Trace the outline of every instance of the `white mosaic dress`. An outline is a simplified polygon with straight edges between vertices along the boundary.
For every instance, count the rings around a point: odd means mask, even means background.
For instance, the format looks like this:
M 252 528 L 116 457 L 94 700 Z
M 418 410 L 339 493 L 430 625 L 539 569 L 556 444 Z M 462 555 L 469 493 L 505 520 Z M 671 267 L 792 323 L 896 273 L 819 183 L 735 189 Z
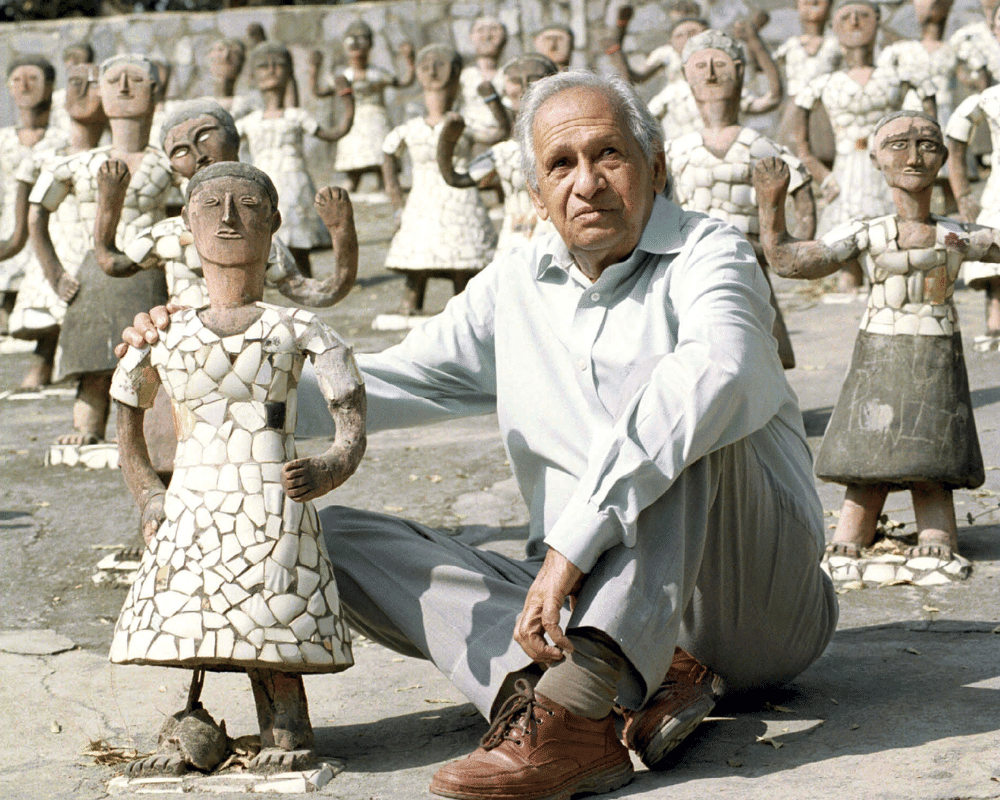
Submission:
M 485 80 L 477 66 L 473 64 L 463 68 L 460 74 L 460 95 L 455 110 L 462 114 L 467 124 L 467 128 L 476 141 L 486 137 L 495 137 L 499 129 L 495 118 L 489 107 L 478 93 L 478 87 Z M 501 71 L 497 71 L 491 82 L 498 96 L 503 96 L 503 76 Z
M 991 73 L 994 82 L 1000 79 L 1000 45 L 986 21 L 981 20 L 962 27 L 951 36 L 948 42 L 954 52 L 958 62 L 965 65 L 974 80 L 984 68 Z
M 795 100 L 799 107 L 811 110 L 816 103 L 822 103 L 829 116 L 835 136 L 835 157 L 831 173 L 841 189 L 839 195 L 821 211 L 817 226 L 818 235 L 822 235 L 838 225 L 852 220 L 868 219 L 890 213 L 894 208 L 891 190 L 869 156 L 870 138 L 876 123 L 886 114 L 901 108 L 904 97 L 902 78 L 886 67 L 875 67 L 867 83 L 862 85 L 841 71 L 819 76 L 800 91 Z M 928 77 L 916 90 L 921 97 L 933 95 L 933 84 Z
M 354 121 L 349 132 L 338 141 L 334 168 L 341 172 L 381 168 L 382 160 L 382 144 L 390 129 L 384 95 L 385 89 L 395 84 L 394 76 L 385 70 L 369 65 L 362 73 L 348 66 L 336 71 L 350 81 L 355 103 Z
M 739 229 L 745 236 L 759 237 L 759 217 L 756 196 L 752 181 L 753 168 L 759 159 L 767 157 L 780 157 L 789 165 L 791 176 L 788 192 L 793 193 L 810 181 L 810 175 L 800 160 L 784 147 L 776 144 L 759 132 L 749 127 L 744 127 L 722 159 L 705 147 L 703 133 L 695 132 L 667 143 L 666 158 L 670 181 L 675 200 L 684 209 L 702 212 L 725 221 Z
M 202 323 L 195 308 L 177 313 L 158 344 L 142 350 L 131 349 L 115 373 L 111 394 L 118 401 L 134 407 L 149 408 L 161 383 L 172 400 L 179 439 L 173 475 L 164 503 L 166 518 L 143 554 L 141 565 L 117 622 L 110 652 L 111 662 L 229 670 L 264 667 L 287 672 L 337 672 L 352 665 L 349 630 L 340 613 L 338 591 L 313 505 L 287 499 L 280 482 L 283 463 L 295 458 L 296 386 L 305 358 L 340 349 L 353 366 L 348 347 L 312 313 L 259 303 L 263 315 L 242 334 L 220 337 Z
M 18 138 L 16 126 L 0 128 L 0 180 L 2 180 L 2 206 L 0 206 L 0 238 L 5 240 L 11 236 L 15 226 L 15 202 L 17 190 L 17 171 L 21 163 L 35 153 L 43 153 L 65 145 L 67 141 L 65 131 L 49 125 L 39 142 L 32 146 L 23 145 Z M 30 245 L 26 245 L 17 255 L 0 263 L 0 293 L 17 291 L 24 276 L 25 271 L 34 257 L 34 251 Z
M 900 40 L 883 49 L 877 60 L 877 65 L 891 69 L 897 73 L 901 79 L 915 86 L 928 78 L 932 81 L 938 110 L 938 118 L 944 123 L 950 117 L 956 85 L 956 70 L 958 63 L 955 51 L 948 43 L 944 43 L 933 52 L 929 52 L 921 42 L 913 40 Z M 921 111 L 923 107 L 920 98 L 914 90 L 906 93 L 903 105 L 903 109 Z
M 793 36 L 783 42 L 775 51 L 773 55 L 774 61 L 783 65 L 787 97 L 793 99 L 812 80 L 818 76 L 831 73 L 839 69 L 842 59 L 842 52 L 838 41 L 835 36 L 826 35 L 823 39 L 816 53 L 811 55 L 802 43 L 801 37 Z
M 978 94 L 971 95 L 960 103 L 951 116 L 945 128 L 945 136 L 967 144 L 972 137 L 974 127 L 985 122 L 988 126 L 992 142 L 1000 143 L 1000 85 L 995 85 Z M 1000 150 L 992 148 L 989 155 L 991 167 L 981 198 L 981 210 L 975 222 L 992 227 L 1000 227 Z M 1000 277 L 1000 264 L 971 261 L 966 261 L 963 266 L 963 279 L 973 289 L 985 289 L 987 279 Z
M 451 187 L 444 182 L 437 164 L 436 150 L 443 123 L 431 127 L 423 117 L 415 117 L 390 132 L 383 145 L 384 153 L 399 157 L 405 149 L 409 152 L 412 168 L 412 187 L 401 216 L 400 227 L 392 240 L 385 262 L 386 267 L 399 270 L 434 270 L 479 271 L 491 261 L 496 246 L 497 236 L 478 191 Z M 463 135 L 455 147 L 458 160 L 466 159 L 471 149 L 471 138 Z
M 194 245 L 193 238 L 181 217 L 170 217 L 139 233 L 123 251 L 130 259 L 144 269 L 162 269 L 165 274 L 170 302 L 187 307 L 200 308 L 208 304 L 209 300 L 200 257 Z M 282 240 L 275 236 L 272 240 L 271 249 L 265 272 L 265 286 L 276 288 L 288 278 L 295 266 L 294 258 Z
M 859 257 L 872 286 L 847 376 L 816 459 L 816 474 L 823 479 L 848 484 L 883 483 L 905 488 L 916 481 L 931 481 L 953 488 L 971 488 L 984 483 L 984 469 L 973 414 L 957 314 L 953 301 L 954 284 L 965 256 L 975 257 L 967 228 L 951 220 L 936 217 L 936 242 L 932 248 L 898 249 L 896 216 L 890 215 L 867 221 L 856 221 L 837 227 L 821 238 L 824 245 L 831 248 L 839 261 Z
M 500 179 L 504 194 L 504 216 L 497 244 L 497 252 L 503 252 L 516 245 L 556 231 L 550 220 L 539 220 L 528 192 L 527 185 L 521 166 L 521 149 L 516 140 L 507 140 L 497 144 L 477 157 L 469 164 L 468 173 L 478 183 L 495 172 Z
M 321 127 L 312 116 L 299 108 L 284 108 L 280 117 L 266 118 L 262 110 L 255 110 L 235 123 L 241 136 L 246 139 L 253 165 L 265 172 L 273 181 L 278 193 L 280 210 L 282 217 L 281 234 L 288 247 L 308 250 L 331 247 L 332 243 L 329 233 L 314 207 L 316 189 L 307 169 L 304 152 L 304 135 L 314 135 Z

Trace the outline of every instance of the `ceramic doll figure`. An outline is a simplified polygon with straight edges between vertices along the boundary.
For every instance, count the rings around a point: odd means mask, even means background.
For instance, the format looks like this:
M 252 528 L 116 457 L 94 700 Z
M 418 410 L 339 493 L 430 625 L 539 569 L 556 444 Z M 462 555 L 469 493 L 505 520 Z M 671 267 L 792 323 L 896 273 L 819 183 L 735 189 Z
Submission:
M 114 377 L 112 393 L 119 405 L 118 430 L 123 475 L 140 508 L 147 548 L 116 625 L 110 653 L 112 663 L 169 666 L 200 670 L 246 670 L 256 702 L 262 748 L 248 767 L 259 772 L 302 770 L 314 762 L 314 740 L 302 678 L 305 673 L 335 673 L 352 665 L 349 630 L 340 610 L 336 583 L 312 501 L 340 485 L 356 470 L 365 449 L 365 397 L 362 379 L 349 347 L 312 313 L 261 303 L 270 238 L 280 224 L 277 194 L 267 175 L 248 165 L 228 161 L 203 168 L 189 183 L 184 216 L 203 265 L 209 296 L 209 305 L 174 313 L 170 329 L 155 346 L 127 351 Z M 294 436 L 297 408 L 296 385 L 307 357 L 314 365 L 338 430 L 329 451 L 319 457 L 296 458 Z M 171 396 L 179 437 L 173 477 L 166 490 L 148 462 L 141 421 L 160 385 Z M 132 763 L 127 774 L 136 777 L 185 769 L 182 755 L 163 754 Z
M 12 310 L 17 292 L 32 254 L 30 250 L 23 248 L 24 229 L 18 227 L 18 219 L 23 221 L 27 198 L 26 188 L 19 185 L 15 177 L 19 165 L 34 153 L 49 150 L 66 142 L 64 136 L 49 124 L 55 73 L 53 66 L 46 60 L 39 57 L 31 56 L 14 60 L 8 69 L 7 85 L 19 119 L 16 126 L 0 128 L 0 178 L 3 182 L 0 212 L 0 235 L 5 238 L 0 244 L 0 303 L 6 315 Z
M 507 41 L 507 29 L 496 17 L 482 16 L 473 21 L 470 38 L 475 54 L 475 63 L 463 67 L 460 78 L 461 93 L 456 109 L 464 118 L 469 133 L 477 144 L 493 145 L 507 138 L 510 132 L 509 128 L 499 124 L 495 112 L 489 105 L 491 98 L 499 98 L 503 88 L 503 76 L 499 66 L 499 60 Z M 483 92 L 483 84 L 488 84 L 491 89 L 488 94 Z
M 81 152 L 54 162 L 41 173 L 30 194 L 29 230 L 37 257 L 56 293 L 69 304 L 60 333 L 54 378 L 61 380 L 80 378 L 73 413 L 74 433 L 59 438 L 58 444 L 90 444 L 103 440 L 109 411 L 109 388 L 112 373 L 117 363 L 113 350 L 122 329 L 141 311 L 166 301 L 166 286 L 162 273 L 143 272 L 124 279 L 104 274 L 93 256 L 93 228 L 97 205 L 97 173 L 102 163 L 113 158 L 126 162 L 132 175 L 117 236 L 122 246 L 127 245 L 138 231 L 162 219 L 173 182 L 167 159 L 159 148 L 149 145 L 148 138 L 155 101 L 156 69 L 150 60 L 133 54 L 108 58 L 100 67 L 99 86 L 102 104 L 111 126 L 111 145 Z M 55 251 L 49 227 L 50 217 L 70 194 L 75 195 L 80 219 L 89 232 L 82 248 L 85 255 L 75 278 L 69 274 Z
M 93 47 L 86 40 L 69 43 L 62 51 L 62 62 L 66 73 L 67 87 L 54 90 L 52 97 L 52 108 L 49 125 L 62 131 L 69 137 L 71 126 L 71 121 L 66 109 L 66 95 L 68 88 L 69 72 L 72 67 L 93 64 L 95 57 Z
M 249 95 L 235 95 L 235 87 L 246 60 L 246 47 L 240 39 L 224 38 L 214 41 L 207 54 L 208 69 L 212 83 L 211 97 L 235 119 L 239 119 L 254 110 L 255 104 Z
M 356 192 L 364 174 L 374 174 L 379 192 L 383 189 L 381 168 L 382 160 L 381 146 L 390 129 L 384 95 L 386 87 L 404 88 L 412 85 L 414 78 L 414 50 L 409 42 L 400 43 L 398 50 L 403 62 L 403 71 L 398 77 L 368 62 L 373 44 L 373 32 L 366 22 L 359 19 L 351 23 L 346 29 L 343 44 L 348 60 L 347 66 L 338 69 L 336 75 L 347 79 L 354 94 L 355 116 L 353 127 L 338 143 L 334 169 L 347 174 L 349 192 Z M 312 52 L 309 68 L 310 86 L 315 97 L 327 97 L 335 93 L 337 89 L 320 87 L 319 73 L 323 56 L 319 50 Z
M 437 148 L 447 112 L 452 108 L 458 95 L 461 58 L 453 48 L 443 45 L 428 45 L 417 56 L 417 78 L 423 90 L 426 115 L 413 118 L 390 132 L 383 145 L 385 183 L 394 207 L 399 215 L 399 227 L 392 240 L 385 262 L 386 267 L 406 275 L 406 287 L 401 312 L 407 316 L 422 309 L 427 280 L 431 277 L 445 277 L 451 279 L 456 293 L 462 291 L 470 278 L 489 263 L 495 250 L 496 234 L 478 193 L 452 187 L 444 181 L 437 163 Z M 405 148 L 412 164 L 412 187 L 404 207 L 398 179 L 399 159 Z M 471 151 L 471 138 L 463 137 L 456 149 L 459 158 L 467 159 Z
M 502 252 L 517 244 L 555 230 L 551 222 L 539 220 L 533 206 L 522 169 L 522 152 L 517 140 L 508 139 L 495 145 L 471 161 L 465 173 L 456 171 L 453 160 L 455 147 L 462 137 L 466 122 L 457 112 L 447 112 L 438 145 L 437 158 L 443 179 L 450 187 L 471 188 L 488 183 L 494 176 L 500 179 L 504 197 L 504 214 L 496 251 Z M 518 113 L 522 96 L 530 84 L 558 71 L 557 66 L 549 59 L 536 53 L 513 58 L 504 68 L 504 93 L 513 114 Z
M 825 32 L 830 15 L 831 0 L 797 0 L 796 4 L 802 31 L 801 35 L 788 38 L 774 51 L 773 58 L 783 69 L 787 101 L 784 105 L 778 130 L 780 143 L 793 147 L 797 146 L 789 134 L 791 117 L 795 107 L 795 98 L 810 81 L 819 76 L 832 73 L 840 68 L 842 56 L 840 45 L 836 37 Z M 813 152 L 820 161 L 829 167 L 834 160 L 834 137 L 829 119 L 822 107 L 818 106 L 811 112 L 809 138 Z
M 683 51 L 686 79 L 689 83 L 703 119 L 703 129 L 666 142 L 666 162 L 675 201 L 683 208 L 702 212 L 726 221 L 739 229 L 753 245 L 766 275 L 767 263 L 760 245 L 756 197 L 752 185 L 752 166 L 762 158 L 781 157 L 791 166 L 793 177 L 791 191 L 795 206 L 796 229 L 804 238 L 811 238 L 815 230 L 815 210 L 808 172 L 795 156 L 754 129 L 739 125 L 739 111 L 746 57 L 740 43 L 723 32 L 708 30 L 689 39 Z M 774 334 L 783 366 L 788 370 L 795 365 L 794 353 L 777 300 L 772 292 L 771 303 L 775 311 Z
M 955 54 L 958 65 L 958 79 L 975 92 L 979 92 L 1000 79 L 1000 44 L 994 34 L 994 18 L 999 5 L 998 0 L 981 0 L 983 19 L 963 26 L 950 37 L 948 42 Z
M 622 51 L 622 47 L 629 23 L 634 15 L 634 8 L 629 5 L 623 5 L 618 8 L 616 16 L 616 27 L 608 38 L 605 51 L 619 73 L 633 84 L 642 84 L 663 71 L 666 85 L 683 79 L 683 67 L 681 55 L 686 38 L 683 26 L 679 32 L 676 27 L 683 20 L 696 21 L 701 19 L 701 10 L 698 4 L 689 0 L 678 0 L 668 5 L 667 16 L 672 35 L 668 42 L 650 52 L 641 67 L 636 67 L 631 64 Z M 676 33 L 680 47 L 676 47 L 672 36 Z M 703 29 L 699 25 L 698 32 Z
M 557 67 L 561 71 L 566 70 L 570 64 L 575 44 L 575 37 L 572 29 L 566 25 L 552 24 L 540 30 L 533 36 L 533 47 L 536 52 L 549 58 Z
M 331 247 L 330 236 L 313 206 L 316 190 L 305 164 L 304 135 L 313 135 L 325 141 L 337 141 L 350 130 L 354 115 L 354 102 L 348 86 L 341 84 L 344 113 L 337 128 L 325 128 L 305 111 L 285 106 L 285 97 L 292 70 L 291 54 L 283 45 L 264 43 L 252 51 L 250 59 L 254 82 L 264 98 L 265 109 L 252 112 L 237 122 L 237 130 L 247 142 L 253 164 L 277 180 L 282 206 L 282 237 L 290 249 L 303 275 L 311 278 L 310 250 Z
M 773 269 L 785 277 L 813 279 L 836 272 L 843 260 L 860 257 L 873 284 L 847 376 L 816 459 L 817 476 L 846 485 L 845 499 L 828 554 L 854 558 L 875 539 L 877 522 L 889 490 L 908 489 L 912 494 L 919 539 L 909 556 L 950 559 L 958 547 L 952 489 L 979 486 L 984 482 L 984 468 L 976 430 L 953 295 L 954 284 L 964 259 L 1000 261 L 1000 233 L 991 228 L 965 225 L 930 214 L 932 188 L 948 154 L 935 115 L 902 110 L 889 115 L 872 128 L 872 157 L 894 194 L 894 212 L 879 218 L 850 221 L 830 231 L 818 241 L 798 241 L 785 234 L 784 208 L 787 168 L 780 162 L 760 162 L 754 177 L 761 209 L 761 240 Z
M 796 107 L 791 118 L 791 134 L 797 143 L 798 154 L 818 185 L 827 204 L 820 214 L 817 230 L 820 235 L 847 221 L 889 214 L 893 206 L 891 192 L 868 154 L 873 125 L 887 113 L 900 109 L 907 91 L 914 88 L 922 99 L 926 113 L 936 114 L 933 81 L 928 77 L 918 86 L 913 86 L 888 67 L 875 67 L 873 57 L 880 16 L 879 6 L 869 0 L 839 0 L 833 11 L 832 26 L 842 49 L 843 69 L 814 79 L 796 95 Z M 814 154 L 809 137 L 811 111 L 821 103 L 833 124 L 836 154 L 832 168 L 827 168 Z M 840 272 L 840 291 L 857 292 L 863 281 L 860 265 L 854 262 Z
M 48 150 L 38 151 L 22 161 L 15 176 L 24 202 L 18 206 L 17 229 L 23 232 L 19 238 L 23 245 L 27 240 L 28 197 L 42 170 L 70 154 L 83 152 L 97 147 L 107 128 L 107 118 L 104 112 L 98 88 L 98 66 L 84 63 L 67 68 L 67 85 L 63 94 L 65 105 L 64 112 L 69 122 L 67 129 L 68 141 Z M 32 252 L 10 319 L 11 336 L 36 341 L 36 361 L 21 386 L 42 386 L 51 381 L 59 330 L 66 312 L 66 302 L 58 296 L 46 277 L 41 265 Z M 53 243 L 58 257 L 68 274 L 75 277 L 82 260 L 89 234 L 86 224 L 81 222 L 75 195 L 70 195 L 58 208 L 51 221 Z

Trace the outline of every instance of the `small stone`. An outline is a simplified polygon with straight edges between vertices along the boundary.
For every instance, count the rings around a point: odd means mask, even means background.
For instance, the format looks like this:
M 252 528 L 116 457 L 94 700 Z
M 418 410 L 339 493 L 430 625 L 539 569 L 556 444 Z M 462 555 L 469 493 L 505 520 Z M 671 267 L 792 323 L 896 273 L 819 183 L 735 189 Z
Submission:
M 861 574 L 857 564 L 850 564 L 833 569 L 833 579 L 841 581 L 856 581 L 861 579 Z
M 928 574 L 915 582 L 916 585 L 921 586 L 932 586 L 950 583 L 949 578 L 939 572 L 935 571 Z

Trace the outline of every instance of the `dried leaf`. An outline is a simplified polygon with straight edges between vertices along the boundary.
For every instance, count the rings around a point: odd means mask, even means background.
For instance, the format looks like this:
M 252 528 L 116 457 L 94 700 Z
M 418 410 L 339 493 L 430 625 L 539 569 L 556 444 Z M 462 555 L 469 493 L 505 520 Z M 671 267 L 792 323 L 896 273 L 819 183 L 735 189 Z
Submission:
M 768 737 L 764 736 L 760 736 L 756 737 L 757 744 L 758 743 L 770 745 L 776 750 L 781 748 L 784 746 L 783 743 L 774 740 Z
M 855 724 L 851 724 L 850 728 L 851 730 L 855 730 L 860 729 L 861 725 L 857 723 L 853 723 Z
M 403 687 L 397 687 L 394 691 L 398 693 L 399 692 L 422 688 L 422 684 L 414 684 L 414 685 Z
M 442 698 L 425 698 L 423 702 L 430 704 L 450 704 L 452 701 L 448 699 Z
M 923 605 L 922 607 L 925 612 L 932 613 L 940 613 L 939 609 L 935 607 L 927 605 Z
M 442 476 L 438 474 L 436 474 L 429 477 L 430 482 L 434 483 L 438 483 L 442 481 Z
M 905 647 L 905 652 L 907 652 L 916 655 L 923 655 L 920 651 L 915 648 L 911 647 L 907 647 L 906 649 Z
M 830 698 L 830 701 L 835 704 L 838 705 L 839 705 L 839 701 L 833 698 Z
M 383 507 L 385 511 L 396 513 L 404 511 L 403 507 L 386 505 Z

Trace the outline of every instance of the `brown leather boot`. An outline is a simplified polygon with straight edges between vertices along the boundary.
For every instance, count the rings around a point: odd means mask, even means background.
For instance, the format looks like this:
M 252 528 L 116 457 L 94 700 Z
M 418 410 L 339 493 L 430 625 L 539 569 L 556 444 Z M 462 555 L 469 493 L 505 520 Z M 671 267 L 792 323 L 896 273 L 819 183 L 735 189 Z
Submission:
M 634 751 L 648 768 L 655 769 L 663 762 L 668 753 L 690 734 L 711 711 L 725 689 L 724 681 L 685 651 L 678 647 L 667 675 L 658 690 L 640 711 L 622 711 L 625 723 L 621 739 L 626 746 Z
M 431 780 L 430 791 L 440 796 L 469 800 L 491 798 L 506 800 L 567 800 L 577 793 L 605 793 L 625 785 L 632 779 L 633 769 L 627 749 L 616 738 L 613 714 L 596 722 L 573 713 L 534 691 L 527 681 L 519 680 L 515 685 L 516 691 L 502 707 L 477 750 L 466 758 L 442 767 Z

